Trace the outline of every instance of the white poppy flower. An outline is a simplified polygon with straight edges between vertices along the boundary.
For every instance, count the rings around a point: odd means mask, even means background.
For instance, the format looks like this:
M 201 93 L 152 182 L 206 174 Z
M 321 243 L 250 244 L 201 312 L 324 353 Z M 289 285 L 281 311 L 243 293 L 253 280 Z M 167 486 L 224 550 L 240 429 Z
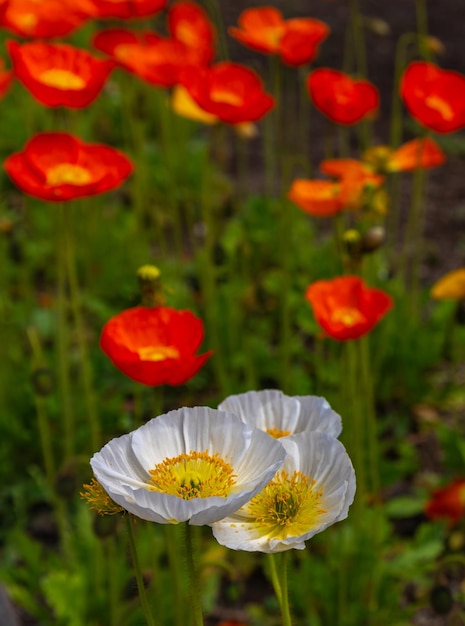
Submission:
M 91 458 L 91 463 L 95 476 L 113 500 L 125 509 L 143 519 L 160 523 L 174 523 L 188 521 L 194 525 L 210 524 L 234 512 L 263 488 L 283 464 L 286 453 L 281 443 L 257 429 L 245 424 L 237 416 L 205 407 L 178 409 L 153 419 L 133 432 L 112 440 Z
M 312 431 L 280 439 L 288 454 L 282 468 L 265 488 L 234 514 L 212 525 L 214 536 L 220 544 L 235 550 L 258 551 L 267 553 L 284 551 L 290 549 L 304 549 L 306 540 L 335 523 L 347 517 L 349 508 L 354 498 L 356 485 L 354 469 L 344 446 L 336 439 L 324 433 Z
M 278 390 L 264 390 L 262 391 L 252 391 L 227 397 L 218 407 L 219 410 L 224 410 L 239 416 L 244 422 L 263 430 L 275 438 L 279 438 L 307 431 L 318 431 L 325 432 L 334 437 L 338 437 L 342 430 L 341 418 L 330 406 L 324 398 L 315 396 L 288 396 Z

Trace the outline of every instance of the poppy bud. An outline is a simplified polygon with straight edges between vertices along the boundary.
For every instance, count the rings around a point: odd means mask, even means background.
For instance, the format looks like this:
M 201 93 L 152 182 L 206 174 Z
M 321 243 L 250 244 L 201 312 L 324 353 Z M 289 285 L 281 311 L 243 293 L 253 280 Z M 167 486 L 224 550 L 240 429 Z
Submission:
M 362 238 L 362 253 L 370 253 L 376 250 L 383 245 L 386 239 L 386 234 L 385 229 L 381 226 L 373 226 L 367 230 L 364 234 Z
M 362 250 L 362 241 L 361 234 L 355 229 L 350 229 L 345 231 L 343 235 L 343 241 L 347 252 L 351 257 L 356 258 L 360 257 Z
M 161 272 L 156 266 L 147 264 L 139 268 L 137 272 L 142 299 L 142 305 L 149 308 L 162 305 L 164 302 L 160 280 Z
M 38 396 L 48 396 L 53 392 L 55 385 L 53 374 L 50 369 L 43 367 L 34 370 L 31 375 L 31 382 L 34 392 Z

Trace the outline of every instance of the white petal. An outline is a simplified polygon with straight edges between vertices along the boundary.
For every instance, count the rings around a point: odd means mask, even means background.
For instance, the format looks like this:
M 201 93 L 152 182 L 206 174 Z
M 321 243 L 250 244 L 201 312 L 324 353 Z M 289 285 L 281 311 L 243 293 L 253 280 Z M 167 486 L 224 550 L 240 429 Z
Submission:
M 340 415 L 333 411 L 325 398 L 316 396 L 295 396 L 301 406 L 301 412 L 298 427 L 294 432 L 302 432 L 305 430 L 315 430 L 325 432 L 330 435 L 337 438 L 340 434 L 342 430 L 342 421 Z

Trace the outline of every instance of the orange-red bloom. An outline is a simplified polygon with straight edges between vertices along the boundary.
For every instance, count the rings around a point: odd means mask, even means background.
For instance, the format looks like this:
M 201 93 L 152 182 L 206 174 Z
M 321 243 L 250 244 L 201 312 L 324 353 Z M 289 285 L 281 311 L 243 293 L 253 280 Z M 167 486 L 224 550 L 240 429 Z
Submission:
M 129 377 L 148 386 L 152 386 L 164 384 L 177 385 L 183 384 L 195 375 L 211 355 L 212 350 L 200 355 L 195 354 L 202 342 L 204 334 L 202 321 L 189 311 L 179 311 L 169 307 L 162 306 L 153 308 L 137 307 L 126 310 L 110 319 L 104 327 L 100 341 L 100 346 L 105 353 L 122 372 Z
M 425 512 L 429 519 L 434 520 L 444 519 L 448 521 L 450 526 L 454 526 L 465 514 L 465 479 L 457 479 L 448 485 L 434 491 L 425 506 Z
M 167 0 L 93 0 L 97 11 L 97 17 L 104 18 L 116 18 L 123 19 L 144 17 L 153 15 L 166 7 Z
M 198 65 L 199 61 L 198 53 L 191 48 L 187 48 L 183 42 L 173 38 L 169 39 L 163 38 L 153 33 L 135 33 L 131 31 L 122 29 L 108 29 L 97 34 L 93 43 L 95 47 L 111 56 L 123 67 L 150 83 L 162 87 L 169 87 L 178 83 L 181 71 L 189 67 Z
M 422 168 L 426 169 L 442 165 L 445 161 L 445 154 L 435 141 L 428 137 L 426 138 L 418 138 L 405 143 L 399 149 L 393 150 L 387 146 L 376 146 L 367 150 L 363 156 L 363 160 L 379 172 L 386 172 L 411 171 L 418 168 Z
M 354 159 L 333 159 L 323 161 L 320 166 L 321 171 L 337 179 L 338 181 L 298 179 L 293 182 L 287 196 L 293 202 L 303 210 L 311 215 L 318 217 L 326 217 L 334 215 L 345 209 L 357 209 L 362 202 L 364 191 L 368 189 L 378 189 L 384 181 L 384 177 L 374 173 L 368 165 Z
M 206 65 L 210 64 L 215 56 L 216 29 L 207 14 L 201 6 L 193 2 L 187 1 L 180 1 L 173 4 L 170 8 L 168 14 L 168 28 L 172 38 L 182 43 L 191 51 L 190 54 L 197 54 L 197 64 Z
M 97 59 L 84 50 L 77 49 L 67 44 L 50 44 L 42 42 L 32 42 L 21 45 L 13 41 L 8 41 L 7 46 L 12 60 L 15 73 L 18 78 L 31 93 L 36 100 L 49 107 L 63 106 L 71 108 L 81 108 L 86 106 L 94 100 L 102 89 L 106 79 L 115 65 L 114 61 Z
M 367 80 L 354 80 L 348 75 L 336 70 L 325 68 L 320 68 L 310 73 L 307 79 L 307 87 L 315 107 L 328 117 L 332 121 L 340 124 L 351 125 L 374 113 L 379 108 L 379 94 L 377 88 Z
M 424 61 L 410 63 L 404 73 L 400 85 L 400 94 L 410 114 L 425 127 L 439 133 L 449 133 L 465 127 L 465 76 L 452 70 L 444 70 L 432 63 Z
M 239 28 L 235 27 L 229 28 L 229 33 L 236 39 L 248 47 L 258 51 L 271 54 L 278 54 L 284 62 L 292 66 L 298 66 L 312 61 L 318 53 L 318 45 L 329 35 L 329 29 L 327 25 L 318 20 L 310 18 L 296 18 L 285 20 L 279 10 L 273 7 L 267 6 L 247 9 L 241 13 L 238 20 Z
M 184 71 L 181 77 L 181 83 L 198 106 L 205 111 L 215 116 L 221 121 L 234 125 L 239 123 L 258 121 L 274 106 L 274 98 L 264 91 L 263 83 L 258 75 L 252 70 L 239 64 L 228 62 L 222 62 L 210 67 L 197 68 L 195 72 Z
M 9 70 L 5 70 L 4 63 L 2 59 L 0 59 L 0 99 L 4 96 L 8 90 L 14 77 L 13 71 Z
M 363 280 L 357 276 L 344 276 L 329 280 L 323 280 L 315 282 L 308 287 L 305 296 L 311 305 L 317 322 L 330 337 L 340 341 L 356 339 L 368 333 L 391 308 L 393 304 L 390 296 L 381 290 L 367 287 Z
M 9 0 L 1 25 L 18 35 L 25 37 L 34 37 L 47 38 L 62 37 L 67 35 L 82 25 L 84 21 L 95 15 L 95 6 L 92 0 Z
M 27 143 L 23 151 L 10 155 L 4 163 L 5 170 L 16 185 L 26 193 L 47 201 L 65 201 L 80 197 L 99 194 L 118 187 L 130 174 L 133 168 L 129 159 L 121 152 L 111 147 L 99 144 L 88 144 L 70 134 L 50 132 L 38 134 Z

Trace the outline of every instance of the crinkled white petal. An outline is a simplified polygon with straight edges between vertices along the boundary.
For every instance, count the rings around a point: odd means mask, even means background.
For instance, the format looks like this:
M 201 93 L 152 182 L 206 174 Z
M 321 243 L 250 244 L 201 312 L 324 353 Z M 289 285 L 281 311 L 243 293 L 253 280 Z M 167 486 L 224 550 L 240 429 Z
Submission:
M 173 523 L 187 521 L 196 525 L 210 524 L 235 512 L 266 485 L 282 465 L 286 454 L 281 443 L 259 430 L 242 422 L 237 416 L 205 407 L 178 409 L 153 419 L 132 433 L 111 441 L 92 457 L 91 464 L 97 478 L 111 497 L 125 509 L 144 519 L 161 523 Z M 150 488 L 150 471 L 163 461 L 192 451 L 205 452 L 212 456 L 216 454 L 233 468 L 235 483 L 231 493 L 226 497 L 217 496 L 187 499 L 155 491 Z
M 276 539 L 263 534 L 261 528 L 249 514 L 247 504 L 234 514 L 212 525 L 213 534 L 219 543 L 232 549 L 249 551 L 278 552 L 290 549 L 303 549 L 306 541 L 332 524 L 347 517 L 349 508 L 353 501 L 356 487 L 355 473 L 349 457 L 343 445 L 336 439 L 324 433 L 312 431 L 280 439 L 287 452 L 286 460 L 282 468 L 291 476 L 295 471 L 300 472 L 315 481 L 315 489 L 322 489 L 321 506 L 324 510 L 305 532 L 299 535 Z
M 338 437 L 342 429 L 341 417 L 333 410 L 324 398 L 315 396 L 288 396 L 277 390 L 264 390 L 260 391 L 252 391 L 227 397 L 218 408 L 232 413 L 239 416 L 243 421 L 265 431 L 274 430 L 288 432 L 292 434 L 313 430 L 324 432 L 334 437 Z

